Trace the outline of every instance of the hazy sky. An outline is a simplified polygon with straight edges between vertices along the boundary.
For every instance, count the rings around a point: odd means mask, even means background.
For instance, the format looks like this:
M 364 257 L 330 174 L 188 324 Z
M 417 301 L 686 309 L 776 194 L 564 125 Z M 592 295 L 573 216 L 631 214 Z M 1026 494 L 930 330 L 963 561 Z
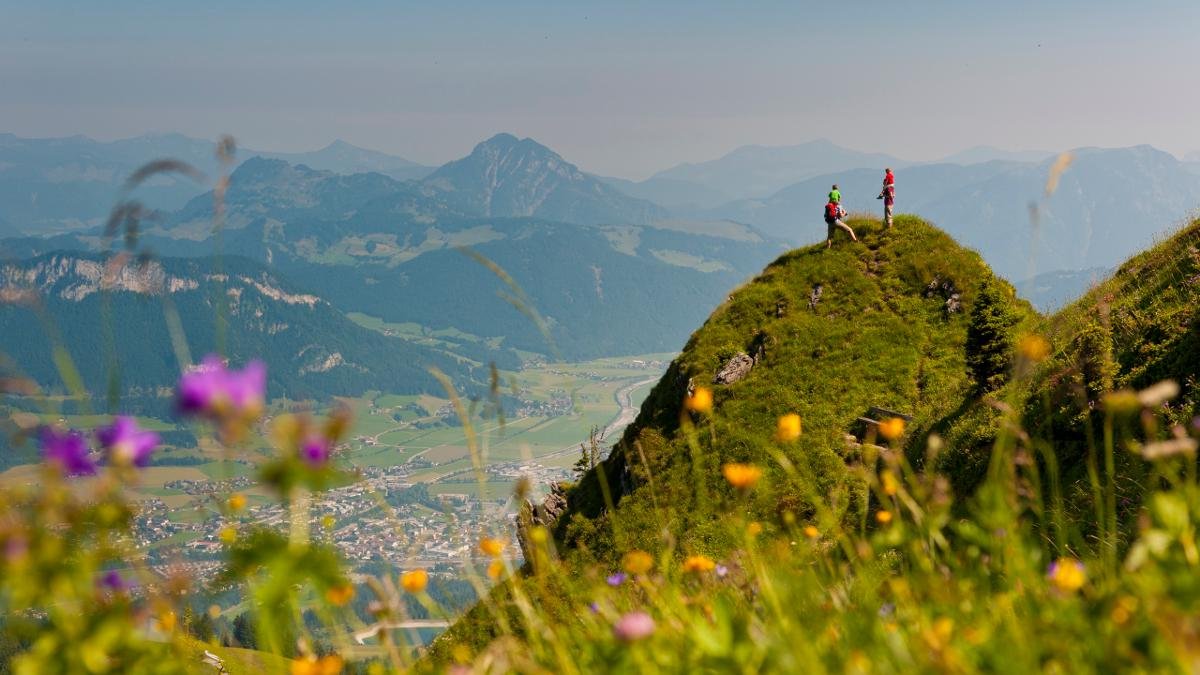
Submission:
M 337 138 L 433 164 L 466 154 L 477 141 L 500 130 L 533 137 L 590 171 L 639 179 L 678 162 L 711 159 L 743 144 L 786 145 L 824 137 L 856 149 L 887 152 L 911 159 L 932 159 L 979 143 L 1019 149 L 1150 143 L 1179 155 L 1200 149 L 1200 69 L 1197 65 L 1200 2 L 996 1 L 807 3 L 679 2 L 333 2 L 226 0 L 191 2 L 115 0 L 78 2 L 0 0 L 0 130 L 27 136 L 89 135 L 103 140 L 168 130 L 209 138 L 228 131 L 250 148 L 285 151 L 313 150 Z

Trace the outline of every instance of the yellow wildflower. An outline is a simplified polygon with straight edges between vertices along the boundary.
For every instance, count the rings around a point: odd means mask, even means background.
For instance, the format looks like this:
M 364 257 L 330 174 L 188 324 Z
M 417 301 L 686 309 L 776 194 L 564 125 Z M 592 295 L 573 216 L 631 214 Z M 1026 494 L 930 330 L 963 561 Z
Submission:
M 803 528 L 803 532 L 805 536 L 811 539 L 817 539 L 820 535 L 819 529 L 812 525 L 808 525 Z
M 231 545 L 237 541 L 237 532 L 235 528 L 231 526 L 227 526 L 219 531 L 218 536 L 221 541 L 227 545 Z
M 405 591 L 415 594 L 424 591 L 428 583 L 428 573 L 424 570 L 419 569 L 404 572 L 400 578 L 401 585 Z
M 1078 590 L 1085 584 L 1087 579 L 1085 566 L 1078 560 L 1067 557 L 1061 557 L 1051 565 L 1048 574 L 1048 578 L 1055 587 L 1064 592 L 1073 592 Z
M 875 517 L 878 523 L 886 525 L 891 522 L 893 518 L 893 514 L 890 511 L 883 510 L 876 512 Z
M 685 406 L 687 410 L 700 413 L 707 414 L 711 412 L 713 407 L 713 397 L 711 389 L 704 387 L 697 387 L 692 394 L 685 399 Z
M 227 503 L 229 510 L 236 513 L 245 508 L 247 501 L 246 496 L 240 493 L 235 493 L 228 498 Z
M 736 488 L 741 489 L 747 489 L 753 486 L 762 476 L 762 470 L 751 464 L 733 463 L 729 463 L 722 467 L 723 475 L 730 484 Z
M 747 532 L 749 536 L 753 537 L 757 537 L 763 530 L 763 526 L 758 521 L 754 521 L 749 523 L 747 527 Z
M 685 559 L 682 566 L 684 572 L 697 573 L 702 573 L 711 571 L 715 569 L 716 564 L 712 559 L 702 555 L 693 555 Z
M 497 538 L 485 537 L 480 540 L 479 547 L 482 552 L 490 557 L 495 558 L 499 557 L 503 553 L 505 546 L 504 541 Z
M 778 418 L 777 425 L 776 438 L 781 441 L 786 442 L 794 441 L 800 437 L 802 429 L 801 419 L 799 415 L 794 413 L 789 413 Z
M 948 617 L 940 617 L 933 622 L 933 632 L 942 643 L 946 643 L 953 634 L 954 620 Z
M 353 586 L 348 584 L 332 587 L 326 591 L 325 596 L 329 603 L 338 606 L 344 606 L 355 596 L 355 590 Z
M 290 675 L 337 675 L 342 672 L 344 663 L 341 657 L 336 655 L 329 655 L 319 658 L 310 655 L 293 660 L 290 665 Z
M 638 550 L 633 550 L 628 552 L 623 556 L 622 565 L 625 571 L 631 574 L 638 575 L 646 574 L 653 568 L 654 560 L 650 554 L 644 551 Z
M 886 469 L 880 473 L 880 482 L 882 491 L 888 496 L 892 496 L 896 494 L 898 487 L 895 475 L 891 470 Z
M 1040 335 L 1033 334 L 1029 334 L 1022 337 L 1018 343 L 1018 351 L 1021 356 L 1032 362 L 1041 362 L 1049 356 L 1051 347 L 1049 342 Z
M 503 561 L 498 559 L 496 560 L 492 560 L 489 564 L 486 571 L 487 576 L 491 579 L 496 580 L 503 576 L 505 569 Z
M 878 426 L 880 435 L 889 440 L 896 440 L 902 437 L 905 430 L 905 421 L 903 418 L 896 417 L 886 419 L 880 422 Z

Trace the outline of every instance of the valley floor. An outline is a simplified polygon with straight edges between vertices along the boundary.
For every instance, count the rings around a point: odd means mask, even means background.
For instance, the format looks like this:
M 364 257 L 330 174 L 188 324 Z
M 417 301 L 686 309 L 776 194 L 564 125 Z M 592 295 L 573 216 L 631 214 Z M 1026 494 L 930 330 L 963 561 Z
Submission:
M 396 567 L 437 569 L 451 578 L 470 557 L 479 531 L 509 532 L 516 507 L 512 495 L 518 479 L 529 478 L 536 498 L 554 481 L 567 479 L 593 429 L 602 443 L 613 441 L 634 418 L 651 385 L 659 379 L 673 355 L 653 354 L 573 363 L 531 362 L 517 372 L 501 372 L 501 390 L 508 403 L 505 417 L 473 415 L 470 429 L 477 435 L 482 471 L 475 472 L 469 454 L 468 430 L 456 416 L 448 398 L 433 395 L 403 396 L 379 392 L 341 401 L 354 411 L 354 427 L 340 457 L 345 466 L 360 470 L 364 480 L 322 493 L 312 508 L 313 531 L 333 542 L 353 567 L 382 563 Z M 160 451 L 158 459 L 179 464 L 151 466 L 141 473 L 133 494 L 140 504 L 135 531 L 138 546 L 146 552 L 154 571 L 165 577 L 182 566 L 199 584 L 210 579 L 219 571 L 223 531 L 236 521 L 223 513 L 222 502 L 230 493 L 244 494 L 248 504 L 237 522 L 286 530 L 289 515 L 278 499 L 256 483 L 256 469 L 270 451 L 264 437 L 232 450 L 207 442 Z M 101 416 L 36 414 L 0 408 L 0 415 L 23 425 L 56 421 L 85 430 L 100 423 Z M 0 486 L 35 482 L 38 476 L 36 464 L 23 464 L 0 473 Z M 140 425 L 163 432 L 187 429 L 171 420 L 140 418 Z M 240 610 L 235 604 L 226 613 Z

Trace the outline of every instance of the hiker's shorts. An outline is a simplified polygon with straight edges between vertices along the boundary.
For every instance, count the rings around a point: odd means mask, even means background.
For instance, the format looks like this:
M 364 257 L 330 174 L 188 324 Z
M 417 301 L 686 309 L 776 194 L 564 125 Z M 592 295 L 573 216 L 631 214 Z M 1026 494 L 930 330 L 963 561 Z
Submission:
M 826 220 L 827 226 L 827 239 L 832 239 L 833 236 L 836 229 L 841 229 L 846 232 L 852 234 L 851 228 L 838 218 L 833 220 Z

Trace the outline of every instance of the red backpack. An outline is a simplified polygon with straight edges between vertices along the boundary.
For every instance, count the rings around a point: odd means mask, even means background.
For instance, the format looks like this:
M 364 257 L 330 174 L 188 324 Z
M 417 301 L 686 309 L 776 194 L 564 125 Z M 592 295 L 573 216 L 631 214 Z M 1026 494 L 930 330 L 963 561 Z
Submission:
M 831 221 L 836 220 L 839 215 L 839 205 L 834 202 L 828 202 L 825 207 L 825 216 L 826 220 Z

